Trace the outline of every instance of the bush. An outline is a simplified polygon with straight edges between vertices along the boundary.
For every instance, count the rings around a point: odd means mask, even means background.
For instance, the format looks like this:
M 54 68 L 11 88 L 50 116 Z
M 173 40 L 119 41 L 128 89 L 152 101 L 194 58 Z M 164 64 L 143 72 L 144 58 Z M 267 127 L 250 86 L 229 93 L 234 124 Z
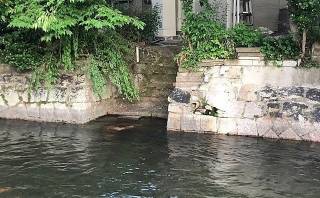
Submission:
M 182 30 L 184 41 L 184 46 L 182 52 L 178 56 L 179 62 L 183 67 L 188 68 L 195 68 L 200 61 L 206 59 L 219 59 L 228 58 L 233 55 L 233 48 L 230 43 L 227 31 L 224 26 L 215 20 L 210 10 L 205 10 L 204 12 L 198 13 L 191 13 L 187 14 L 186 18 L 183 25 Z
M 26 1 L 6 1 L 0 5 L 0 25 L 6 24 L 5 30 L 11 30 L 1 38 L 0 51 L 0 59 L 4 62 L 15 66 L 20 70 L 32 70 L 33 75 L 31 83 L 35 89 L 44 84 L 53 84 L 60 72 L 79 70 L 86 71 L 91 78 L 97 95 L 101 96 L 105 87 L 105 80 L 109 80 L 117 87 L 120 94 L 125 98 L 130 101 L 137 99 L 138 95 L 125 58 L 130 48 L 130 43 L 125 39 L 119 37 L 116 31 L 126 25 L 130 25 L 138 29 L 143 29 L 144 23 L 135 18 L 123 14 L 118 10 L 114 9 L 107 1 L 93 0 L 49 0 L 45 1 L 31 0 Z M 75 65 L 76 61 L 79 60 L 78 54 L 82 52 L 86 54 L 87 57 L 91 57 L 91 64 L 87 65 Z M 0 36 L 5 34 L 2 28 L 0 29 Z
M 241 23 L 239 24 L 238 24 L 230 30 L 230 36 L 234 43 L 236 47 L 257 47 L 261 45 L 262 40 L 263 36 L 261 32 L 258 30 L 250 26 Z
M 281 61 L 285 59 L 295 59 L 299 58 L 300 51 L 298 42 L 293 38 L 294 37 L 290 35 L 288 36 L 284 36 L 276 38 L 277 37 L 268 37 L 264 38 L 262 44 L 261 48 L 261 52 L 264 56 L 266 60 Z

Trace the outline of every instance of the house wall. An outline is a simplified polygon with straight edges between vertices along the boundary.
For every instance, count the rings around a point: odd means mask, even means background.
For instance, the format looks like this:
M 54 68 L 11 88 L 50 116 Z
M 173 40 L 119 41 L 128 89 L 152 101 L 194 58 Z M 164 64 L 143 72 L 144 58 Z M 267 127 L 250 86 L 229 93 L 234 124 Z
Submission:
M 272 30 L 272 31 L 276 31 L 278 30 L 279 16 L 279 9 L 287 7 L 287 1 L 285 0 L 253 0 L 253 8 L 254 26 L 259 27 L 266 27 Z

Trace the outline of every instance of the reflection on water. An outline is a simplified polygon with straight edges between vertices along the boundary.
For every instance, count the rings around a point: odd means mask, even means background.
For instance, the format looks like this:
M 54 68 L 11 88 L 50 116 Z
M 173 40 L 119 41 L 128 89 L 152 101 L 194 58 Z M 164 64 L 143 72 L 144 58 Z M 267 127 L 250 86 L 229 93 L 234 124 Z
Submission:
M 159 120 L 143 120 L 137 121 L 109 117 L 81 126 L 62 124 L 55 124 L 0 120 L 0 197 L 152 197 L 275 197 L 319 197 L 320 191 L 320 144 L 290 142 L 279 142 L 250 138 L 174 133 L 166 134 L 165 129 L 165 121 Z

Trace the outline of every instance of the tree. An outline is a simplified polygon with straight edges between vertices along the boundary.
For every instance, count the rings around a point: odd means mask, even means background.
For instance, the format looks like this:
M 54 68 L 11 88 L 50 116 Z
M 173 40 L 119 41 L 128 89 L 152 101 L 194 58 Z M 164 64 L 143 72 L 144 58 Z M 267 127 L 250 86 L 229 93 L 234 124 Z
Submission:
M 16 0 L 12 1 L 6 0 L 0 0 L 0 15 L 1 19 L 8 29 L 19 34 L 23 43 L 28 42 L 32 37 L 33 43 L 38 46 L 34 48 L 45 48 L 45 52 L 50 52 L 49 56 L 59 60 L 48 66 L 50 59 L 44 60 L 41 65 L 33 69 L 38 76 L 34 78 L 37 82 L 40 80 L 44 80 L 40 73 L 51 73 L 56 74 L 57 69 L 71 70 L 75 70 L 75 61 L 78 57 L 80 38 L 83 51 L 87 52 L 91 60 L 91 67 L 88 69 L 89 75 L 94 82 L 94 90 L 101 93 L 106 83 L 104 79 L 107 77 L 118 87 L 119 92 L 125 96 L 128 100 L 133 100 L 137 95 L 132 82 L 130 80 L 129 72 L 124 60 L 124 48 L 121 44 L 126 45 L 120 37 L 116 34 L 116 30 L 126 25 L 131 25 L 139 29 L 143 29 L 144 23 L 136 18 L 125 15 L 110 6 L 107 0 Z M 19 57 L 27 53 L 24 51 Z M 38 69 L 41 67 L 45 69 Z
M 312 32 L 314 32 L 315 28 L 319 28 L 320 12 L 320 1 L 318 0 L 288 0 L 289 8 L 289 10 L 291 14 L 292 19 L 297 25 L 299 30 L 302 35 L 302 40 L 301 44 L 302 52 L 302 58 L 304 58 L 306 53 L 306 46 L 308 39 L 308 38 Z

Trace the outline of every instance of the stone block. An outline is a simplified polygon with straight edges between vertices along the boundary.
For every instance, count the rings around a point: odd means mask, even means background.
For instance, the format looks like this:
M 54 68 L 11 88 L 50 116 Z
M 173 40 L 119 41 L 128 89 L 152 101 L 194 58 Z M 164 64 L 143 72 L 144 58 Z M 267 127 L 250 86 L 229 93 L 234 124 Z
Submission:
M 279 138 L 283 139 L 294 140 L 302 140 L 300 136 L 298 136 L 296 132 L 291 128 L 289 128 L 291 127 L 287 128 L 287 130 L 286 130 L 279 135 Z
M 285 60 L 282 62 L 282 66 L 285 67 L 294 67 L 298 66 L 298 62 L 294 60 Z
M 271 130 L 272 132 L 272 125 L 273 127 L 272 120 L 272 119 L 268 117 L 262 117 L 264 118 L 260 118 L 256 119 L 256 123 L 258 136 L 264 137 L 268 136 L 266 134 Z
M 8 107 L 3 107 L 5 108 L 0 107 L 0 116 L 1 118 L 14 119 L 28 119 L 27 112 L 25 105 L 22 103 L 21 103 L 14 106 Z
M 279 136 L 284 132 L 291 126 L 288 120 L 286 119 L 277 118 L 273 120 L 272 124 L 273 126 L 272 125 L 272 129 L 277 135 L 278 136 Z
M 217 108 L 218 110 L 218 117 L 229 118 L 241 118 L 243 115 L 245 108 L 245 102 L 239 101 L 232 101 L 222 100 L 214 103 L 210 103 L 210 105 Z
M 89 102 L 94 100 L 92 99 L 91 99 L 89 91 L 90 89 L 86 87 L 82 86 L 71 87 L 68 99 L 68 103 L 84 103 Z
M 255 120 L 249 119 L 237 119 L 237 123 L 238 135 L 245 136 L 258 136 L 258 133 L 256 124 Z
M 48 98 L 48 90 L 44 89 L 45 88 L 40 88 L 40 89 L 36 91 L 32 91 L 29 93 L 30 97 L 29 99 L 31 100 L 28 102 L 34 103 L 43 102 L 47 102 Z
M 72 116 L 69 109 L 67 105 L 63 103 L 54 103 L 54 113 L 56 116 L 56 121 L 68 122 L 68 121 L 72 120 Z
M 33 120 L 39 120 L 40 118 L 40 109 L 39 105 L 35 103 L 30 103 L 32 104 L 26 104 L 27 113 L 28 119 Z
M 235 118 L 218 118 L 217 122 L 218 124 L 218 133 L 222 134 L 237 135 L 238 135 L 237 119 Z
M 39 108 L 40 112 L 40 116 L 41 120 L 49 122 L 53 122 L 56 121 L 57 117 L 56 117 L 54 109 L 54 105 L 51 103 L 44 103 L 46 104 L 41 104 Z
M 191 108 L 186 105 L 185 105 L 181 103 L 170 103 L 168 107 L 168 112 L 171 113 L 180 113 L 178 114 L 186 113 L 190 113 L 192 112 Z
M 180 114 L 172 113 L 169 112 L 167 124 L 167 129 L 170 131 L 181 131 L 181 116 Z
M 67 87 L 55 87 L 55 88 L 49 91 L 48 96 L 48 102 L 54 102 L 63 103 L 68 101 L 69 95 L 69 91 Z
M 201 120 L 200 127 L 201 131 L 206 132 L 218 132 L 217 119 L 216 117 L 204 115 L 201 115 L 200 120 Z
M 13 106 L 17 105 L 20 101 L 19 96 L 17 92 L 13 90 L 7 90 L 7 92 L 2 96 L 5 97 L 1 99 L 5 100 L 8 106 Z
M 187 132 L 200 132 L 201 130 L 201 117 L 202 115 L 184 114 L 182 114 L 181 117 L 181 130 Z
M 247 102 L 245 106 L 245 108 L 244 112 L 243 117 L 248 118 L 257 118 L 261 117 L 265 114 L 263 109 L 263 105 L 262 103 L 254 102 Z
M 257 85 L 253 84 L 248 84 L 241 86 L 238 97 L 238 100 L 243 101 L 257 101 L 258 97 L 256 93 L 258 90 L 259 89 Z
M 176 88 L 175 88 L 170 95 L 168 99 L 170 103 L 171 102 L 184 103 L 188 104 L 190 101 L 191 95 L 190 93 L 180 89 Z

